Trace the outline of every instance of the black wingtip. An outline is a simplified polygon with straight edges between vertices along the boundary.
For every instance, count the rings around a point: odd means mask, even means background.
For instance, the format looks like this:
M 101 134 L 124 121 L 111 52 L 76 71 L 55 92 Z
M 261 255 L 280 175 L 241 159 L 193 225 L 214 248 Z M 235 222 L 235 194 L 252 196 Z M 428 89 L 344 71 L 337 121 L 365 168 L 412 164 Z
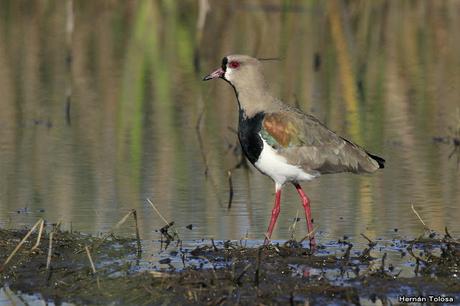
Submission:
M 382 158 L 378 156 L 371 154 L 367 152 L 366 152 L 369 156 L 377 162 L 379 166 L 379 168 L 384 168 L 385 166 L 385 159 Z

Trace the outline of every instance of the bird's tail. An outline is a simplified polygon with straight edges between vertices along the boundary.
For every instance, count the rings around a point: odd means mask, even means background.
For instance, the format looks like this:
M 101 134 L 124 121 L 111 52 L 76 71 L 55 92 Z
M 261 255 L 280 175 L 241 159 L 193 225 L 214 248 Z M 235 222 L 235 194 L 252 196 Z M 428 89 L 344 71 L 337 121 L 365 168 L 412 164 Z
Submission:
M 382 158 L 378 156 L 372 154 L 366 151 L 367 154 L 374 160 L 378 163 L 379 167 L 380 168 L 384 168 L 385 166 L 385 159 Z

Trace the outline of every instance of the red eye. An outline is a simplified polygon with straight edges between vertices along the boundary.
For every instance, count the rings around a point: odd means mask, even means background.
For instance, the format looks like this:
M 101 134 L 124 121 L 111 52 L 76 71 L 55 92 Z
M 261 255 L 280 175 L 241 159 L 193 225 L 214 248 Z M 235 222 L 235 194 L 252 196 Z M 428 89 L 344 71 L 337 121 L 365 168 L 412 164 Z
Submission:
M 229 63 L 229 67 L 234 69 L 239 67 L 240 65 L 240 63 L 236 61 L 232 61 Z

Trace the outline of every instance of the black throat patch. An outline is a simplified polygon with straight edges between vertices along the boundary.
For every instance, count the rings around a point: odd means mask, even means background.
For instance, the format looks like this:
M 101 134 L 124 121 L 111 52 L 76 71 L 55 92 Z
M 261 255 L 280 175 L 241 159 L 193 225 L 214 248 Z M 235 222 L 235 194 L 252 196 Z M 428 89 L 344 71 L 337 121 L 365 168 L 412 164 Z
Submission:
M 224 71 L 225 72 L 227 67 L 228 59 L 229 58 L 225 57 L 222 59 L 222 63 L 221 67 Z
M 240 109 L 239 114 L 239 122 L 238 135 L 241 146 L 244 153 L 251 163 L 254 164 L 258 159 L 262 151 L 263 147 L 263 142 L 259 134 L 262 127 L 262 122 L 264 118 L 265 114 L 262 112 L 257 113 L 257 114 L 250 118 L 247 117 L 244 111 Z

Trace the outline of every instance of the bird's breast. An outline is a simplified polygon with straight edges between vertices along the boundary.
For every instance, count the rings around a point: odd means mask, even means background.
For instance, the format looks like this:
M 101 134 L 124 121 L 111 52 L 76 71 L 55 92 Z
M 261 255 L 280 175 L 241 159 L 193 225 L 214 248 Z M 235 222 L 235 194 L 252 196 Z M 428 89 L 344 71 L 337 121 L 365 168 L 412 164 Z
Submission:
M 263 142 L 259 134 L 262 126 L 262 122 L 265 115 L 262 111 L 249 118 L 245 114 L 243 110 L 240 110 L 239 118 L 239 122 L 238 135 L 241 146 L 244 153 L 251 163 L 254 164 L 258 159 L 262 151 L 263 147 Z

